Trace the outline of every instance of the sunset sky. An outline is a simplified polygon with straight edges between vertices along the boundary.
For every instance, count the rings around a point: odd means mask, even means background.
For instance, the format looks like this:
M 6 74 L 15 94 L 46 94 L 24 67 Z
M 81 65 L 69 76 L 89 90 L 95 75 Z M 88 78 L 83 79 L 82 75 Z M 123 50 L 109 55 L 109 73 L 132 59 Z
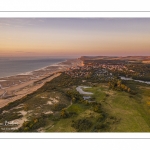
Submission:
M 0 18 L 0 56 L 70 56 L 93 55 L 125 56 L 128 55 L 150 55 L 150 18 L 6 18 Z

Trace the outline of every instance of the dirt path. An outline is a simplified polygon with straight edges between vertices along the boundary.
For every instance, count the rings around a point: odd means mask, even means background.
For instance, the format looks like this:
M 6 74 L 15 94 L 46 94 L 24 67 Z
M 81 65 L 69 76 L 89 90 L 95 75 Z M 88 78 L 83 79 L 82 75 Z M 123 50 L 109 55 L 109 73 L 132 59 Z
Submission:
M 94 93 L 88 92 L 83 91 L 82 87 L 83 88 L 90 88 L 92 87 L 83 86 L 79 86 L 75 89 L 81 94 L 88 95 L 92 95 Z
M 72 107 L 73 102 L 72 104 L 72 99 L 70 105 L 65 109 L 68 109 L 71 105 Z

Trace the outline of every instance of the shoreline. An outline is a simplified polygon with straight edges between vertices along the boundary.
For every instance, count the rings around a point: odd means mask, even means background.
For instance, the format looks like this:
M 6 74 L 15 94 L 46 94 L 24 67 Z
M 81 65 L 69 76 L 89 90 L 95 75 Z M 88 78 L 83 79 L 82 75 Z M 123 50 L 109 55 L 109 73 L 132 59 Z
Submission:
M 0 99 L 0 108 L 4 107 L 5 106 L 11 102 L 18 100 L 22 98 L 28 94 L 30 94 L 34 92 L 43 86 L 46 82 L 50 81 L 61 74 L 62 73 L 57 73 L 48 78 L 48 80 L 45 80 L 47 81 L 40 83 L 42 84 L 38 84 L 31 86 L 33 85 L 28 85 L 21 88 L 20 90 L 16 91 L 15 95 L 13 96 L 8 97 L 5 99 Z M 7 92 L 6 90 L 5 93 Z
M 62 70 L 62 68 L 67 68 L 67 67 L 71 65 L 69 64 L 68 64 L 68 60 L 69 61 L 73 61 L 78 59 L 69 59 L 67 60 L 66 60 L 52 64 L 38 69 L 31 71 L 29 71 L 21 73 L 14 75 L 2 77 L 0 77 L 0 89 L 4 89 L 8 87 L 7 86 L 3 87 L 2 83 L 3 84 L 7 81 L 9 81 L 9 79 L 18 77 L 19 79 L 19 76 L 26 77 L 31 76 L 32 79 L 36 79 L 41 76 L 44 75 L 44 71 L 46 73 L 52 73 L 53 70 L 54 72 L 57 68 L 59 71 L 60 66 Z M 67 64 L 67 65 L 62 64 L 65 63 L 67 63 Z M 21 79 L 20 82 L 22 82 Z M 34 78 L 33 77 L 34 75 Z
M 28 75 L 30 74 L 24 75 L 25 74 L 6 77 L 0 78 L 0 80 L 4 80 L 2 81 L 0 81 L 0 109 L 9 103 L 19 99 L 27 95 L 28 94 L 32 93 L 41 87 L 47 82 L 52 80 L 54 78 L 61 74 L 61 72 L 62 72 L 71 67 L 78 66 L 80 66 L 82 61 L 78 59 L 69 59 L 62 62 L 60 62 L 47 66 L 37 70 L 32 71 L 32 74 Z
M 60 62 L 60 64 L 69 60 L 67 58 L 66 60 L 55 63 L 41 68 L 30 71 L 18 73 L 18 74 L 6 76 L 0 77 L 0 82 L 5 78 L 9 78 L 15 76 L 23 75 L 27 75 L 35 71 L 37 71 L 42 70 L 46 68 L 54 65 L 58 65 Z

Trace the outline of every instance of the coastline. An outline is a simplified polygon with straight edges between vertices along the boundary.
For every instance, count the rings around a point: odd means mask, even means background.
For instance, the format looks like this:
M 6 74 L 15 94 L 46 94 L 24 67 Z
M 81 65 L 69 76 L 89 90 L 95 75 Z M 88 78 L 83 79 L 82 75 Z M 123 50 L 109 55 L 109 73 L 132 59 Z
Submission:
M 42 70 L 46 68 L 51 66 L 60 64 L 64 62 L 68 61 L 67 58 L 66 60 L 55 63 L 47 66 L 41 67 L 41 68 L 29 71 L 17 73 L 17 74 L 5 76 L 0 77 L 0 82 L 5 78 L 9 78 L 14 76 L 23 75 L 30 75 L 31 73 L 31 76 L 33 72 L 36 71 Z
M 82 61 L 78 59 L 69 59 L 62 62 L 60 62 L 44 67 L 40 69 L 36 70 L 26 73 L 18 74 L 18 75 L 0 78 L 0 108 L 2 108 L 3 107 L 9 103 L 19 99 L 27 95 L 28 94 L 32 93 L 37 90 L 41 87 L 47 82 L 60 75 L 61 73 L 62 72 L 71 67 L 78 66 L 82 65 Z

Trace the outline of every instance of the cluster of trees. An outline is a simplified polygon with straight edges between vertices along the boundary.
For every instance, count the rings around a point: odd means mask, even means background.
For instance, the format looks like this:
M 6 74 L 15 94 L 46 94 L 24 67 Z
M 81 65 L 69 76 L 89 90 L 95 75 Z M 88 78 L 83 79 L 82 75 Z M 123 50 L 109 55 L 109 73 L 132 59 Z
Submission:
M 85 118 L 81 119 L 79 119 L 75 121 L 73 119 L 72 124 L 71 126 L 75 128 L 78 132 L 82 132 L 86 131 L 90 128 L 92 127 L 93 123 L 89 120 Z
M 43 114 L 44 115 L 39 116 L 41 117 L 34 118 L 29 121 L 25 121 L 22 126 L 22 127 L 18 129 L 18 132 L 23 132 L 36 131 L 36 129 L 37 129 L 46 125 L 47 121 L 47 117 L 49 116 L 47 116 Z
M 149 74 L 141 76 L 135 76 L 135 74 L 132 78 L 136 80 L 149 81 L 150 81 L 150 72 Z
M 78 94 L 80 93 L 75 90 L 68 90 L 66 93 L 67 97 L 69 97 L 72 101 L 74 103 L 79 101 L 83 99 L 82 95 L 80 94 Z
M 94 131 L 96 132 L 103 131 L 107 130 L 109 127 L 109 123 L 107 122 L 102 123 L 104 122 L 98 122 L 94 127 Z
M 120 122 L 120 118 L 117 118 L 113 116 L 111 116 L 108 114 L 104 112 L 102 112 L 98 118 L 96 123 L 93 128 L 93 132 L 108 132 L 110 130 L 111 124 L 115 124 Z
M 150 81 L 150 64 L 146 64 L 140 63 L 135 64 L 131 63 L 133 64 L 128 64 L 125 66 L 129 69 L 125 71 L 118 71 L 118 70 L 114 73 L 115 75 L 115 73 L 120 75 L 121 76 L 126 76 L 131 77 L 136 80 L 149 81 Z M 134 71 L 129 71 L 132 70 Z
M 47 83 L 47 84 L 43 86 L 44 88 L 48 90 L 49 89 L 55 88 L 56 89 L 60 89 L 64 87 L 65 88 L 76 85 L 78 85 L 82 83 L 82 79 L 78 78 L 72 78 L 68 75 L 64 73 L 61 74 L 61 75 L 53 79 L 52 81 L 48 82 Z
M 68 118 L 74 116 L 76 116 L 78 114 L 75 112 L 66 111 L 68 110 L 65 108 L 63 109 L 62 109 L 60 114 L 61 118 Z
M 61 117 L 64 118 L 68 118 L 70 116 L 68 111 L 64 108 L 64 109 L 61 110 Z
M 117 90 L 125 91 L 130 93 L 131 91 L 131 89 L 122 83 L 122 81 L 118 79 L 114 79 L 108 83 L 110 89 L 111 88 Z

